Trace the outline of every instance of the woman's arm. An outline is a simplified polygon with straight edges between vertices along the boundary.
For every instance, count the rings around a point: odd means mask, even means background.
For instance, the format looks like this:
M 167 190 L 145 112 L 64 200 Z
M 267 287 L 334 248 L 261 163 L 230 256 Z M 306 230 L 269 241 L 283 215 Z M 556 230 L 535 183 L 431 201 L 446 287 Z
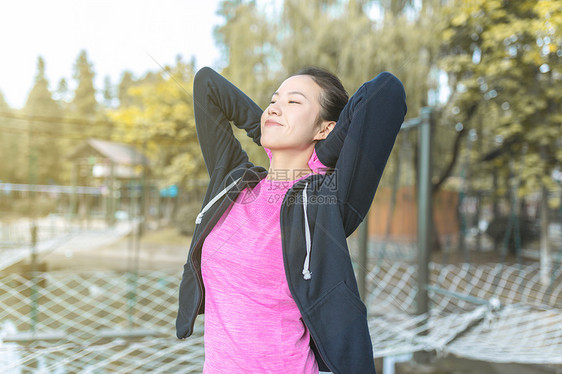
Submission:
M 204 67 L 198 71 L 194 78 L 194 110 L 198 137 L 204 160 L 210 176 L 220 178 L 217 174 L 225 175 L 236 166 L 248 161 L 248 157 L 233 133 L 230 122 L 239 128 L 244 129 L 251 138 L 259 145 L 261 132 L 260 127 L 260 121 L 262 110 L 245 94 L 226 79 L 209 67 Z
M 343 110 L 335 127 L 326 139 L 317 143 L 315 147 L 319 160 L 325 165 L 336 169 L 326 182 L 334 190 L 343 211 L 346 234 L 351 234 L 367 214 L 382 174 L 407 110 L 404 88 L 401 82 L 392 74 L 385 72 L 380 74 L 372 80 L 363 84 L 350 100 Z

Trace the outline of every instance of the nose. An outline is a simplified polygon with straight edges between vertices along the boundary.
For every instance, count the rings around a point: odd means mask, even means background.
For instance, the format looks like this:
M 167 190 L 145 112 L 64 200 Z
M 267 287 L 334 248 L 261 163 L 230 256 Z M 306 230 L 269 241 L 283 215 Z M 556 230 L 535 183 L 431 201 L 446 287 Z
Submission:
M 271 104 L 268 106 L 268 114 L 273 115 L 273 114 L 278 115 L 282 114 L 281 113 L 281 110 L 277 102 L 273 103 L 269 103 Z

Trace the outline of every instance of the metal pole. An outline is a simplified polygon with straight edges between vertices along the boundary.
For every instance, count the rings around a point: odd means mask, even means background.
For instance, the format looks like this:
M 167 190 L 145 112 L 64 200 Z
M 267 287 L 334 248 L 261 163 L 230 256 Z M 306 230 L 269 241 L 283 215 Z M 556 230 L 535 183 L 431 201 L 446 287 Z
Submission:
M 109 176 L 107 180 L 107 187 L 108 189 L 106 199 L 106 225 L 111 228 L 115 223 L 115 200 L 114 202 L 115 196 L 115 163 L 111 160 L 109 160 Z
M 31 299 L 31 331 L 35 332 L 36 327 L 38 320 L 38 292 L 37 255 L 37 243 L 38 239 L 37 230 L 38 229 L 35 221 L 32 221 L 30 228 L 31 240 L 31 276 L 32 280 Z
M 429 311 L 427 288 L 429 281 L 429 276 L 428 267 L 431 249 L 432 219 L 431 172 L 432 164 L 431 159 L 432 137 L 432 128 L 430 120 L 431 114 L 431 109 L 425 106 L 421 111 L 422 122 L 419 129 L 419 171 L 418 194 L 418 282 L 417 307 L 417 314 L 423 314 Z
M 428 266 L 430 258 L 432 238 L 432 198 L 431 194 L 432 188 L 431 180 L 432 170 L 432 162 L 431 158 L 432 140 L 431 108 L 425 107 L 421 109 L 421 123 L 419 127 L 419 163 L 418 168 L 419 172 L 418 191 L 418 222 L 417 226 L 418 236 L 418 287 L 416 300 L 417 314 L 427 314 L 429 310 L 428 288 L 429 282 L 429 273 Z M 429 361 L 429 355 L 425 352 L 417 352 L 415 356 L 416 362 L 425 363 Z M 424 330 L 420 333 L 424 335 L 428 332 Z
M 71 181 L 72 187 L 72 192 L 70 200 L 70 207 L 69 222 L 74 220 L 77 215 L 77 188 L 79 169 L 79 161 L 75 161 L 72 167 Z

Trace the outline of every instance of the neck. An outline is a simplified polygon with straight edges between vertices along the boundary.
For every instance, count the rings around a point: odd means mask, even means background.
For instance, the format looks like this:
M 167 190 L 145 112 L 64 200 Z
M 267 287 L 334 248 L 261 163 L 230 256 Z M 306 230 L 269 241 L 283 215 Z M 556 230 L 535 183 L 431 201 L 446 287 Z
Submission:
M 308 165 L 308 162 L 312 154 L 313 147 L 309 150 L 304 151 L 282 150 L 272 151 L 272 157 L 267 178 L 271 180 L 295 180 L 312 172 Z

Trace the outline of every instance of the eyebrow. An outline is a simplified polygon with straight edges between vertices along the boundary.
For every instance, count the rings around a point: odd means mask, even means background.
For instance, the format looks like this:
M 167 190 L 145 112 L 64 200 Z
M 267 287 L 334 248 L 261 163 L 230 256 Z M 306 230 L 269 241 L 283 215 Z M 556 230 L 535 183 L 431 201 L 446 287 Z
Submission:
M 286 94 L 290 95 L 294 95 L 294 94 L 302 96 L 306 99 L 308 100 L 308 97 L 303 93 L 299 91 L 291 91 Z M 272 96 L 277 96 L 280 94 L 277 92 L 278 91 L 274 92 Z

